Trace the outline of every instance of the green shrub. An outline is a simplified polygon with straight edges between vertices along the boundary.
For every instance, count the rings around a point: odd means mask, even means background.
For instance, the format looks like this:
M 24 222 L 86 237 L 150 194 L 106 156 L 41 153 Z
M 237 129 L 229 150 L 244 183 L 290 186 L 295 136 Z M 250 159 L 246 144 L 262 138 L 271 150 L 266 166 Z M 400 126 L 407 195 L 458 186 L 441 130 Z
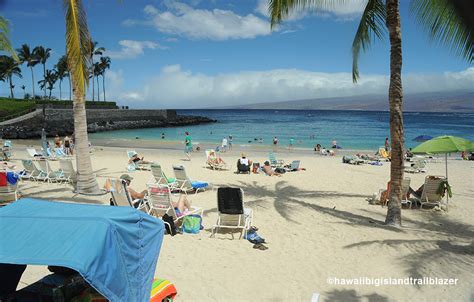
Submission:
M 32 101 L 27 101 L 15 99 L 5 98 L 0 98 L 0 121 L 1 121 L 17 117 L 32 111 L 36 109 L 36 104 Z

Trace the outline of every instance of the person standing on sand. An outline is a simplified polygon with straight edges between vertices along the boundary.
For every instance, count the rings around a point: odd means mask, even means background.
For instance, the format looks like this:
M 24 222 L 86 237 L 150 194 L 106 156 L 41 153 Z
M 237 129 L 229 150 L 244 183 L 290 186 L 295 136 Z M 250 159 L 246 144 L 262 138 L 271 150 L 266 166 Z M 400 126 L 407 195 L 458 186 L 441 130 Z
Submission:
M 228 147 L 229 151 L 233 149 L 232 148 L 233 137 L 234 136 L 230 135 L 228 137 Z
M 385 142 L 385 150 L 388 152 L 390 148 L 390 145 L 388 137 L 386 137 Z
M 277 150 L 278 142 L 278 138 L 275 136 L 273 139 L 273 151 L 276 152 Z
M 222 150 L 220 151 L 225 152 L 226 152 L 228 147 L 228 141 L 226 137 L 224 137 L 222 141 Z
M 189 132 L 186 131 L 185 134 L 185 154 L 190 162 L 191 159 L 191 153 L 193 150 L 191 138 Z

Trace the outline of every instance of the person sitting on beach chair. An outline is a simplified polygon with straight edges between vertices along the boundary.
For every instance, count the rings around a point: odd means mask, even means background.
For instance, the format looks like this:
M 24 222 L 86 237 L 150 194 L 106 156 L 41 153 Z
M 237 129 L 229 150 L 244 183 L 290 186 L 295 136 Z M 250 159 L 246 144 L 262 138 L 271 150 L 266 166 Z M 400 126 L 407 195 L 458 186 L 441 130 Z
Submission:
M 209 153 L 208 161 L 213 164 L 214 164 L 218 166 L 222 165 L 226 165 L 226 164 L 223 160 L 214 150 L 210 150 Z
M 145 161 L 143 156 L 140 158 L 137 153 L 134 153 L 129 159 L 128 163 L 131 164 L 139 165 L 142 164 L 147 164 L 151 163 L 149 161 Z
M 252 164 L 252 161 L 251 161 L 247 158 L 245 153 L 242 153 L 241 156 L 242 157 L 238 159 L 237 164 L 237 173 L 250 173 L 250 168 Z
M 120 179 L 125 181 L 127 184 L 127 189 L 129 193 L 130 197 L 133 202 L 133 207 L 137 208 L 143 203 L 148 191 L 146 190 L 139 192 L 136 191 L 130 187 L 131 182 L 134 178 L 127 174 L 124 174 L 120 176 Z
M 266 175 L 271 176 L 281 176 L 281 174 L 271 167 L 270 163 L 269 161 L 265 161 L 263 166 L 262 169 Z

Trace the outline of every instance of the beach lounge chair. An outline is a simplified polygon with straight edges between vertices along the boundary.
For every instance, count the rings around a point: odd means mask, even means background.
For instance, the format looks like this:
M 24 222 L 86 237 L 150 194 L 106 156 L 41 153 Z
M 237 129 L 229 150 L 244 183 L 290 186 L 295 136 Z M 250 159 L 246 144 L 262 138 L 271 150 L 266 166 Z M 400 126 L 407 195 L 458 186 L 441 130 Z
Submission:
M 130 167 L 127 169 L 130 170 L 150 170 L 150 164 L 146 164 L 136 163 L 132 161 L 132 163 L 128 164 L 128 166 L 133 166 L 134 169 L 130 169 Z M 131 150 L 127 151 L 128 160 L 129 160 L 135 155 L 137 155 L 137 152 L 134 150 Z
M 161 219 L 163 215 L 167 214 L 172 217 L 174 222 L 177 226 L 181 224 L 184 217 L 190 215 L 197 214 L 202 216 L 203 212 L 203 208 L 199 207 L 192 206 L 192 209 L 188 209 L 186 213 L 178 217 L 172 203 L 172 197 L 170 187 L 166 185 L 160 184 L 147 185 L 148 195 L 146 201 L 147 205 L 149 209 L 149 214 Z
M 174 178 L 168 178 L 163 171 L 161 165 L 155 163 L 150 165 L 152 176 L 148 182 L 148 184 L 160 184 L 170 186 L 173 190 L 177 185 L 176 179 Z
M 127 188 L 127 184 L 126 181 L 119 179 L 107 179 L 105 187 L 106 191 L 110 192 L 112 197 L 112 204 L 115 206 L 119 206 L 130 207 L 135 208 L 134 204 L 140 203 L 137 209 L 148 213 L 148 209 L 145 202 L 140 202 L 140 200 L 132 200 Z
M 210 168 L 214 170 L 227 170 L 228 168 L 227 164 L 223 162 L 218 163 L 218 158 L 219 158 L 214 150 L 205 150 L 206 158 L 206 164 L 209 165 Z
M 33 170 L 32 174 L 35 175 L 29 179 L 31 179 L 37 181 L 47 181 L 47 172 L 42 169 L 37 160 L 31 160 L 31 166 Z
M 186 173 L 185 168 L 183 165 L 173 165 L 173 169 L 175 176 L 176 180 L 178 184 L 176 188 L 185 193 L 186 194 L 191 191 L 195 191 L 196 195 L 200 189 L 201 190 L 204 191 L 208 186 L 209 188 L 209 183 L 205 182 L 198 181 L 194 181 L 190 180 Z
M 298 171 L 300 164 L 301 161 L 299 160 L 293 160 L 291 164 L 289 166 L 285 167 L 285 170 L 289 172 L 294 171 Z
M 30 157 L 34 158 L 36 157 L 40 157 L 44 155 L 42 154 L 37 152 L 35 148 L 26 148 L 27 153 L 31 156 Z
M 44 174 L 45 174 L 46 179 L 45 180 L 49 182 L 61 182 L 65 180 L 64 177 L 62 170 L 59 170 L 55 171 L 51 166 L 48 160 L 40 160 L 36 162 L 39 164 L 41 170 L 39 171 Z
M 421 203 L 420 209 L 425 205 L 440 206 L 442 198 L 441 192 L 439 190 L 442 183 L 447 181 L 445 177 L 441 176 L 426 176 L 421 196 L 417 196 L 413 193 L 413 199 Z
M 410 200 L 408 198 L 408 194 L 409 192 L 411 179 L 407 177 L 405 177 L 402 181 L 401 185 L 402 187 L 402 197 L 401 204 L 403 205 L 407 205 L 411 208 L 412 204 Z M 390 182 L 389 181 L 387 190 L 385 190 L 381 189 L 378 194 L 378 197 L 375 197 L 375 199 L 379 199 L 382 206 L 382 207 L 388 203 L 390 194 L 391 186 Z
M 379 147 L 379 148 L 376 154 L 377 155 L 379 156 L 379 159 L 382 159 L 387 161 L 390 160 L 390 152 L 385 150 L 385 147 Z
M 269 156 L 270 165 L 275 168 L 282 167 L 284 165 L 284 161 L 282 160 L 277 160 L 274 153 L 270 151 Z
M 64 181 L 70 183 L 75 183 L 77 178 L 76 177 L 76 172 L 74 169 L 73 165 L 72 160 L 68 159 L 59 159 L 60 170 L 61 170 L 63 178 Z
M 426 161 L 424 160 L 416 160 L 411 166 L 405 167 L 404 171 L 408 173 L 421 173 L 419 172 L 425 173 L 426 171 Z
M 241 229 L 240 239 L 243 235 L 245 236 L 252 223 L 253 213 L 250 208 L 244 208 L 244 193 L 241 188 L 225 187 L 220 187 L 217 191 L 218 217 L 216 224 L 212 227 L 211 237 L 216 235 L 220 228 L 235 229 Z

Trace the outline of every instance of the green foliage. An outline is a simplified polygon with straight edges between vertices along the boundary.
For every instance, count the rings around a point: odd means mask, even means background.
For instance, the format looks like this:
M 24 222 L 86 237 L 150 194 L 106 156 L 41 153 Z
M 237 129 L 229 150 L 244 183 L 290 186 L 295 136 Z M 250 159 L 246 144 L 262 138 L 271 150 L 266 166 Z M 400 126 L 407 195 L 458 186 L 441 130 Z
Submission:
M 5 51 L 11 54 L 13 58 L 17 61 L 19 61 L 19 59 L 15 51 L 12 47 L 9 38 L 9 24 L 7 20 L 1 16 L 0 17 L 0 51 Z
M 0 97 L 0 121 L 6 120 L 12 118 L 14 118 L 35 110 L 36 106 L 35 102 L 31 101 L 27 101 Z

